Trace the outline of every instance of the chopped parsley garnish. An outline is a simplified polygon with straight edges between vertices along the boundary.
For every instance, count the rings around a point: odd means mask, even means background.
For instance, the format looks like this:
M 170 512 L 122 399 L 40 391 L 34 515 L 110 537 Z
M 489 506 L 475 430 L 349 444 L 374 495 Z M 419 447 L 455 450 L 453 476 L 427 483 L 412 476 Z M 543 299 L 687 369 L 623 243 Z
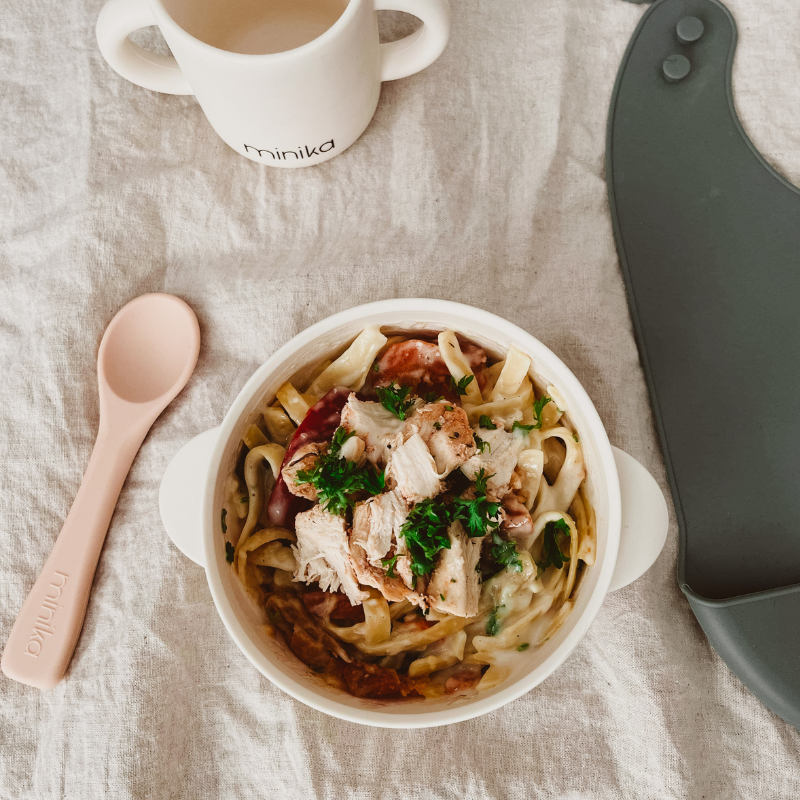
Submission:
M 441 601 L 444 602 L 446 601 L 446 598 L 444 594 L 440 594 Z
M 514 571 L 518 572 L 522 571 L 522 565 L 514 542 L 503 540 L 496 531 L 493 531 L 492 536 L 493 545 L 491 555 L 497 563 L 507 567 L 510 571 Z
M 493 608 L 486 623 L 486 633 L 490 636 L 496 636 L 500 629 L 500 623 L 498 620 L 497 616 L 499 609 L 504 608 L 504 604 Z
M 387 577 L 392 578 L 396 577 L 394 570 L 395 565 L 399 556 L 396 552 L 393 556 L 382 559 L 381 563 L 386 571 Z
M 437 430 L 441 430 L 441 423 L 437 422 L 436 421 L 433 425 L 434 429 Z
M 450 511 L 446 505 L 431 499 L 418 502 L 409 513 L 401 528 L 400 534 L 404 537 L 411 559 L 411 572 L 417 576 L 427 575 L 433 570 L 436 558 L 441 550 L 450 549 L 451 545 L 448 533 L 451 517 Z
M 491 418 L 487 415 L 481 415 L 479 418 L 479 427 L 489 430 L 493 430 L 497 429 L 497 425 L 492 422 Z
M 226 542 L 225 545 L 226 555 L 226 559 L 227 563 L 232 564 L 234 559 L 235 549 L 231 542 Z
M 518 652 L 522 652 L 528 649 L 530 645 L 528 644 L 530 643 L 522 643 L 516 648 Z
M 454 578 L 451 578 L 450 581 L 451 583 L 455 583 L 458 581 Z
M 521 430 L 525 433 L 528 433 L 536 427 L 536 425 L 526 425 L 518 421 L 514 421 L 512 428 L 512 432 L 517 429 Z M 541 422 L 539 422 L 539 427 L 541 427 Z
M 250 499 L 246 496 L 242 496 L 240 499 L 240 503 L 243 503 L 241 504 L 248 502 L 248 499 Z
M 226 523 L 227 509 L 223 508 L 221 514 L 221 525 L 223 534 L 227 534 L 227 525 Z
M 378 362 L 376 361 L 373 365 L 373 371 L 377 373 L 378 372 L 380 371 L 380 367 Z
M 497 502 L 488 502 L 486 495 L 486 489 L 489 476 L 485 476 L 485 470 L 481 469 L 475 478 L 475 495 L 474 499 L 454 498 L 453 503 L 454 507 L 453 520 L 460 520 L 464 525 L 469 536 L 482 536 L 499 526 L 498 516 L 501 504 Z
M 556 521 L 551 521 L 546 524 L 543 532 L 542 557 L 542 569 L 546 568 L 551 565 L 560 570 L 570 559 L 570 554 L 562 551 L 558 540 L 560 536 L 570 537 L 570 527 L 563 518 Z
M 467 387 L 474 379 L 474 375 L 466 375 L 457 382 L 451 375 L 449 381 L 450 386 L 457 394 L 462 396 L 467 394 Z
M 537 420 L 532 429 L 541 429 L 542 425 L 542 412 L 547 403 L 551 402 L 551 398 L 544 396 L 533 403 L 533 413 Z
M 427 404 L 436 403 L 442 400 L 443 398 L 442 396 L 438 395 L 434 392 L 428 392 L 423 397 L 423 401 Z
M 454 407 L 450 405 L 445 406 L 445 408 L 446 411 L 453 411 L 454 409 Z
M 378 387 L 376 390 L 381 405 L 401 420 L 405 420 L 408 411 L 414 404 L 414 400 L 407 399 L 411 391 L 411 386 L 401 387 L 392 382 L 389 387 Z
M 333 514 L 342 515 L 355 504 L 358 494 L 364 492 L 370 495 L 380 494 L 384 490 L 385 476 L 370 464 L 360 466 L 341 457 L 340 452 L 343 445 L 355 432 L 348 433 L 341 427 L 336 430 L 329 451 L 321 456 L 311 469 L 298 471 L 296 481 L 301 484 L 308 483 L 316 489 L 320 503 L 324 509 Z
M 573 434 L 573 438 L 576 443 L 579 442 L 579 439 L 577 434 Z
M 488 448 L 488 449 L 491 454 L 491 447 L 490 443 L 484 440 L 476 434 L 474 436 L 474 440 L 479 452 L 482 453 Z
M 268 609 L 267 613 L 271 623 L 277 627 L 278 622 L 282 619 L 280 611 L 273 609 Z

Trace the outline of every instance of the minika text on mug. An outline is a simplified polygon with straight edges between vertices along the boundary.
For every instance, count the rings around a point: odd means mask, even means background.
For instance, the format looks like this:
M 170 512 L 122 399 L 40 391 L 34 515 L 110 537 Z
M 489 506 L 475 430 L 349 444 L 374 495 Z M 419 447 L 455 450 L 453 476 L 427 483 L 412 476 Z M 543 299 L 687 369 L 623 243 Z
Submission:
M 261 158 L 265 158 L 267 153 L 273 160 L 287 160 L 288 155 L 292 155 L 294 159 L 298 160 L 329 152 L 335 148 L 334 140 L 331 139 L 316 147 L 309 149 L 307 145 L 299 147 L 296 150 L 260 149 L 248 144 L 244 144 L 244 151 L 246 155 L 249 152 L 257 154 Z

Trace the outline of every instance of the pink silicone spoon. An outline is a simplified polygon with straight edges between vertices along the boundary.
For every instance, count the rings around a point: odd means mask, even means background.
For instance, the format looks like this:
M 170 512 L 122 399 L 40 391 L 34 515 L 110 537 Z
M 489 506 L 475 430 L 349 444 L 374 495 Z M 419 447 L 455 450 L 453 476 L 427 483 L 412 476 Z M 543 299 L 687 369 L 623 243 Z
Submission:
M 81 486 L 48 560 L 15 621 L 0 662 L 1 670 L 10 678 L 45 690 L 57 685 L 65 673 L 81 631 L 96 567 L 118 496 L 136 454 L 154 421 L 185 385 L 196 366 L 200 343 L 199 325 L 192 309 L 180 299 L 167 294 L 147 294 L 132 300 L 119 311 L 106 330 L 98 352 L 98 370 L 100 417 L 98 436 Z

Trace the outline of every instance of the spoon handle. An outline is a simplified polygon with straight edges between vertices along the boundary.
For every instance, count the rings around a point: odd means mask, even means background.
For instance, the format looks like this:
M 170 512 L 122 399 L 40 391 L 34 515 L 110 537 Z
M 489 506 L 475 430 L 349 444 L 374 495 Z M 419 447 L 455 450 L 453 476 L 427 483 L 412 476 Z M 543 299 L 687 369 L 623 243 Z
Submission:
M 147 431 L 113 431 L 101 420 L 98 437 L 77 495 L 49 557 L 14 623 L 0 663 L 3 672 L 12 679 L 43 689 L 53 688 L 65 673 L 80 634 L 100 553 L 118 497 L 133 460 Z

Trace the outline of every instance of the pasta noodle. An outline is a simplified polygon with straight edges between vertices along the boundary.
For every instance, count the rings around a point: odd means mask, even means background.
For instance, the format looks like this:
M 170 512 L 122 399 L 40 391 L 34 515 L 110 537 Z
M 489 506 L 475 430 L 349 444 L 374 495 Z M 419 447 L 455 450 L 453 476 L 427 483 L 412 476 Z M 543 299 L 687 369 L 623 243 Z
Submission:
M 472 375 L 473 379 L 466 386 L 465 402 L 475 405 L 482 402 L 481 392 L 478 383 L 470 366 L 463 354 L 455 333 L 451 331 L 444 331 L 438 335 L 439 348 L 443 359 L 454 381 L 459 382 L 465 377 Z
M 272 441 L 280 445 L 285 446 L 293 435 L 295 428 L 294 424 L 283 409 L 278 405 L 265 408 L 263 414 L 265 426 Z
M 527 378 L 531 363 L 531 359 L 512 346 L 507 353 L 504 365 L 490 397 L 490 401 L 500 401 L 517 395 L 523 382 Z
M 388 339 L 382 334 L 377 326 L 368 326 L 359 335 L 347 350 L 328 367 L 309 387 L 308 393 L 313 396 L 320 397 L 336 386 L 345 386 L 354 391 L 361 390 L 370 367 L 376 355 Z
M 285 382 L 278 390 L 276 395 L 288 415 L 296 425 L 300 424 L 308 413 L 310 406 L 309 402 L 304 398 L 290 382 Z
M 494 364 L 472 343 L 461 344 L 454 330 L 439 332 L 436 347 L 428 339 L 399 335 L 385 336 L 376 325 L 364 329 L 338 358 L 318 365 L 305 392 L 308 370 L 285 382 L 241 436 L 246 455 L 228 479 L 223 517 L 235 522 L 226 536 L 233 540 L 232 566 L 250 598 L 269 614 L 265 630 L 278 631 L 290 649 L 327 683 L 347 689 L 358 697 L 438 697 L 457 691 L 486 691 L 501 685 L 511 672 L 512 660 L 556 634 L 572 611 L 586 569 L 595 564 L 598 526 L 587 492 L 583 451 L 558 388 L 538 382 L 529 356 L 513 346 Z

